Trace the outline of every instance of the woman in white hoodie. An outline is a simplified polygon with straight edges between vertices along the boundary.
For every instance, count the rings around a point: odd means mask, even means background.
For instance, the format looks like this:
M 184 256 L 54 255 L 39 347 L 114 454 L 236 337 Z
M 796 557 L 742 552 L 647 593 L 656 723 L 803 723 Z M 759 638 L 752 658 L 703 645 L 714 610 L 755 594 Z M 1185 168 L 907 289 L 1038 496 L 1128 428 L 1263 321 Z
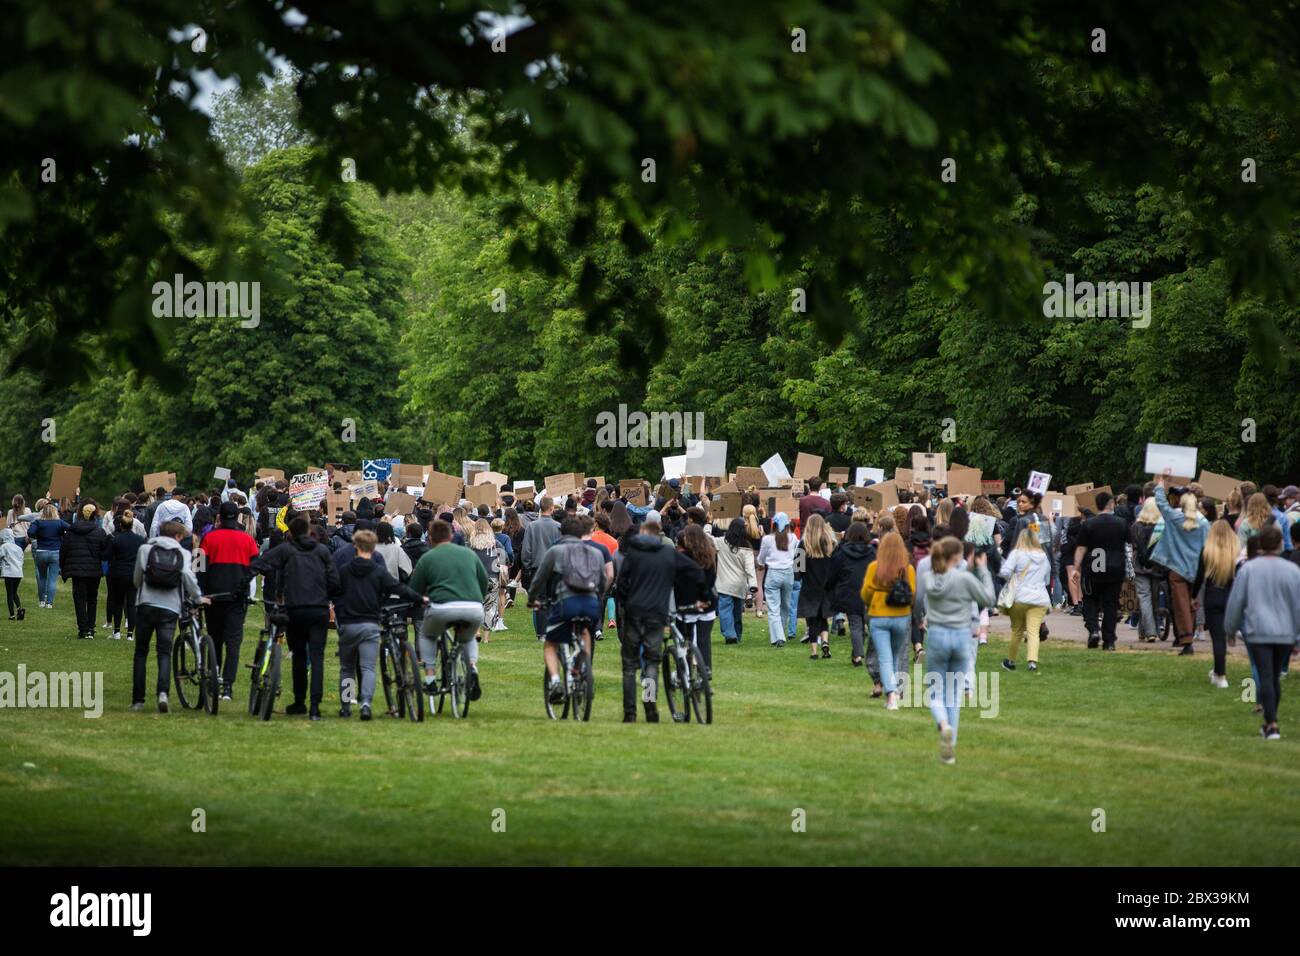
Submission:
M 1022 641 L 1027 641 L 1027 668 L 1032 672 L 1038 671 L 1039 634 L 1041 625 L 1052 604 L 1048 590 L 1050 579 L 1050 559 L 1042 548 L 1038 518 L 1036 514 L 1020 529 L 1031 533 L 1019 533 L 1013 548 L 1002 565 L 998 575 L 1014 588 L 1014 599 L 1008 611 L 1011 627 L 1011 635 L 1007 657 L 1001 662 L 1004 669 L 1011 671 L 1016 669 L 1015 661 Z
M 741 640 L 746 598 L 757 593 L 757 583 L 754 551 L 749 542 L 744 518 L 732 518 L 722 539 L 717 539 L 716 588 L 719 602 L 718 613 L 721 631 L 727 644 L 738 644 Z

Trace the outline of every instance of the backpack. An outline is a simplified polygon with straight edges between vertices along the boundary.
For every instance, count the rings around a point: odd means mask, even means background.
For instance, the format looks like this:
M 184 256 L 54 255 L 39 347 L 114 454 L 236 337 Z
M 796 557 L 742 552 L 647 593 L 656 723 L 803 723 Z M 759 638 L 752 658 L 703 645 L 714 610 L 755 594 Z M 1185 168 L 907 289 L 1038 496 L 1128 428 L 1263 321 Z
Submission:
M 567 546 L 562 577 L 563 582 L 568 589 L 575 591 L 593 593 L 598 591 L 603 580 L 604 564 L 601 553 L 595 548 L 582 543 Z
M 886 595 L 885 603 L 890 606 L 897 607 L 911 606 L 913 598 L 911 587 L 907 579 L 905 568 Z
M 185 552 L 179 548 L 163 548 L 155 544 L 150 550 L 144 571 L 144 582 L 152 588 L 162 590 L 176 589 L 180 586 L 185 559 Z

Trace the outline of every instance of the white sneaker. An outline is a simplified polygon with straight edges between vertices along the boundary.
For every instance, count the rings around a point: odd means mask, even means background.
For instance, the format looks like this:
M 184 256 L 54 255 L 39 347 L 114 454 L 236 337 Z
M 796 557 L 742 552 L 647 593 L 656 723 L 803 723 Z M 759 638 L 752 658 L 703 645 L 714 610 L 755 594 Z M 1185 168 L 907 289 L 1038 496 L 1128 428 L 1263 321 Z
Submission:
M 165 714 L 169 712 L 169 707 L 168 694 L 165 692 L 159 692 L 157 696 L 157 704 L 159 712 Z
M 943 764 L 951 764 L 955 763 L 955 746 L 954 741 L 955 735 L 951 726 L 944 726 L 940 732 L 940 759 Z
M 887 695 L 885 710 L 895 711 L 899 709 L 898 693 L 892 693 Z
M 1209 679 L 1212 685 L 1221 689 L 1227 689 L 1229 686 L 1226 675 L 1221 676 L 1215 674 L 1212 668 L 1209 672 Z
M 494 623 L 492 627 L 492 631 L 496 632 L 508 630 L 507 626 L 502 619 L 498 618 Z
M 111 638 L 113 640 L 121 640 L 121 635 L 120 631 L 114 631 Z

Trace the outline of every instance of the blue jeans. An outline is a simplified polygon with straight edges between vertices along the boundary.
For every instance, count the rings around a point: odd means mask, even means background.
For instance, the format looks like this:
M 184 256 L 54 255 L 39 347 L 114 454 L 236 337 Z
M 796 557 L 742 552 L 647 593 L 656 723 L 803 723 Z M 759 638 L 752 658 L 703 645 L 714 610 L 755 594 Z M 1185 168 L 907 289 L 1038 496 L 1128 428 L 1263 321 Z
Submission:
M 743 632 L 743 614 L 745 607 L 745 599 L 719 593 L 718 618 L 721 632 L 726 640 L 740 640 Z
M 798 601 L 801 589 L 801 579 L 794 579 L 787 607 L 786 619 L 788 640 L 793 640 L 796 636 L 798 621 L 797 613 Z
M 882 685 L 886 693 L 896 692 L 898 688 L 896 666 L 900 666 L 905 674 L 908 660 L 908 648 L 911 632 L 911 614 L 889 617 L 873 616 L 868 619 L 872 643 L 876 647 Z
M 56 550 L 33 551 L 36 573 L 38 597 L 38 603 L 43 602 L 52 605 L 55 595 L 60 566 L 59 560 L 60 552 Z
M 971 652 L 971 627 L 947 628 L 931 624 L 927 629 L 924 680 L 925 698 L 937 725 L 947 722 L 952 729 L 955 743 L 961 704 L 964 693 Z
M 770 643 L 774 644 L 787 640 L 786 629 L 782 624 L 781 615 L 788 612 L 793 588 L 793 572 L 792 568 L 778 569 L 768 568 L 764 577 L 764 594 L 767 607 L 767 615 Z M 792 638 L 794 622 L 791 616 L 790 629 Z

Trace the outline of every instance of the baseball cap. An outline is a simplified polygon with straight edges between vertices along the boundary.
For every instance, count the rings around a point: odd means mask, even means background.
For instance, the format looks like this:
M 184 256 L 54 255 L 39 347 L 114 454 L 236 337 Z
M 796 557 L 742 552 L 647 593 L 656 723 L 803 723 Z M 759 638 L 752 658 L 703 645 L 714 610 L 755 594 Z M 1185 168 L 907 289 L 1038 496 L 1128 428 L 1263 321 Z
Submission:
M 680 487 L 680 480 L 677 478 L 670 478 L 667 483 L 671 487 L 675 489 Z
M 239 514 L 239 506 L 235 501 L 228 500 L 221 503 L 218 510 L 219 517 L 222 519 L 231 519 L 236 518 Z
M 1295 485 L 1288 485 L 1282 491 L 1281 496 L 1288 499 L 1300 497 L 1300 488 Z
M 789 525 L 790 521 L 789 516 L 784 512 L 778 512 L 773 519 L 773 524 L 777 531 L 783 530 Z
M 661 524 L 661 513 L 657 510 L 651 509 L 645 516 L 642 523 L 649 523 L 657 525 Z

